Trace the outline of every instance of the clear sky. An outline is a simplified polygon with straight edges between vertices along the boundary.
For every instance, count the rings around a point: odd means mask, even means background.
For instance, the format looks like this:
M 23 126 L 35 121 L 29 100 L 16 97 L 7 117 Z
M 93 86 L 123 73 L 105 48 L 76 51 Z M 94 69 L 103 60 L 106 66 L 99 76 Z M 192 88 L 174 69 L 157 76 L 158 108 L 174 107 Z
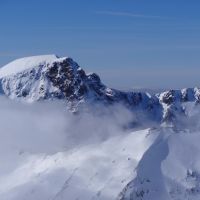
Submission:
M 56 54 L 62 56 L 70 56 L 75 60 L 87 71 L 97 72 L 105 83 L 111 86 L 123 88 L 144 87 L 152 87 L 156 88 L 171 87 L 187 87 L 200 86 L 200 0 L 0 0 L 0 67 L 13 59 L 26 56 L 44 54 Z

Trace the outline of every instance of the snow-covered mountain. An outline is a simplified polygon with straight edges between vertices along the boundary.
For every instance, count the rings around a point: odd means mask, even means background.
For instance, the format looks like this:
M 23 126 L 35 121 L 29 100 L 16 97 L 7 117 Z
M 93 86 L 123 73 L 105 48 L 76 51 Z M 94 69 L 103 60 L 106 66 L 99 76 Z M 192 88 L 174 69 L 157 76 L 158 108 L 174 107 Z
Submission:
M 97 103 L 109 104 L 120 103 L 132 107 L 141 107 L 145 109 L 153 110 L 154 104 L 158 103 L 157 99 L 151 98 L 149 94 L 137 92 L 133 93 L 124 92 L 112 89 L 104 85 L 97 74 L 93 73 L 86 74 L 84 70 L 75 62 L 70 58 L 65 57 L 63 58 L 59 58 L 54 55 L 49 55 L 45 56 L 38 56 L 19 59 L 5 66 L 0 69 L 0 75 L 2 90 L 4 94 L 12 99 L 20 98 L 30 102 L 47 99 L 65 99 L 70 109 L 78 110 L 81 104 L 99 104 Z
M 181 114 L 182 116 L 186 115 L 184 104 L 186 102 L 193 102 L 197 105 L 200 100 L 200 88 L 189 88 L 181 90 L 171 90 L 155 95 L 151 95 L 145 92 L 125 92 L 110 88 L 103 84 L 97 74 L 93 73 L 86 74 L 84 70 L 74 61 L 70 58 L 66 57 L 60 58 L 55 55 L 46 55 L 42 56 L 37 56 L 24 58 L 16 60 L 1 68 L 0 71 L 1 91 L 7 96 L 12 99 L 22 99 L 31 102 L 43 100 L 57 99 L 61 99 L 65 100 L 68 107 L 74 111 L 80 110 L 81 107 L 85 106 L 89 106 L 97 104 L 111 105 L 116 104 L 123 104 L 130 110 L 132 110 L 137 117 L 139 122 L 144 116 L 146 120 L 171 123 L 177 120 L 176 116 Z
M 110 88 L 103 84 L 99 76 L 93 72 L 88 74 L 72 59 L 67 57 L 61 58 L 54 55 L 47 55 L 23 58 L 12 62 L 0 69 L 1 93 L 12 99 L 20 101 L 0 100 L 0 135 L 1 139 L 0 148 L 0 200 L 7 200 L 107 200 L 200 200 L 200 151 L 199 144 L 200 88 L 188 88 L 180 90 L 170 90 L 156 94 L 151 94 L 139 91 L 127 92 Z M 53 104 L 58 102 L 65 102 L 69 110 L 80 114 L 67 116 L 62 107 L 60 112 L 58 105 L 51 111 Z M 34 102 L 24 109 L 25 104 L 21 105 L 21 101 Z M 132 125 L 127 127 L 127 123 Z

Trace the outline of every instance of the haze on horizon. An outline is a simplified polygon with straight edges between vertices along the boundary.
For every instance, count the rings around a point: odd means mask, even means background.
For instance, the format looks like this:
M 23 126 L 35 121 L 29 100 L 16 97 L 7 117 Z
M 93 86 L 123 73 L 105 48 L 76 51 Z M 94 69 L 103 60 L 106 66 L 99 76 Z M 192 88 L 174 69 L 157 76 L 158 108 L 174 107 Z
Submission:
M 200 86 L 200 81 L 199 77 L 200 71 L 199 65 L 200 61 L 200 12 L 200 1 L 192 1 L 170 0 L 165 2 L 157 0 L 150 1 L 146 0 L 141 1 L 137 0 L 95 0 L 85 0 L 84 3 L 80 0 L 31 0 L 27 1 L 23 0 L 14 1 L 8 0 L 2 0 L 0 3 L 0 20 L 1 24 L 0 41 L 0 67 L 17 58 L 34 55 L 47 54 L 56 54 L 62 56 L 70 56 L 83 68 L 88 72 L 91 71 L 98 73 L 105 84 L 118 88 L 132 88 L 136 87 L 153 88 L 178 88 Z

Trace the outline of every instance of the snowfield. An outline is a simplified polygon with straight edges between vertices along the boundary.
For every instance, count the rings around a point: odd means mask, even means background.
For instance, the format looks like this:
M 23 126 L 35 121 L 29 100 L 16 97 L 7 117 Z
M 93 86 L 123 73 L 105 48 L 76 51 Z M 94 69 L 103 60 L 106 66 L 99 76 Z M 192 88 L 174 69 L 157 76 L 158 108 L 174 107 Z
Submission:
M 70 199 L 98 199 L 107 200 L 116 199 L 119 193 L 135 175 L 134 170 L 146 149 L 150 146 L 156 135 L 148 135 L 149 131 L 147 130 L 131 133 L 124 137 L 120 136 L 98 144 L 85 146 L 64 152 L 58 152 L 52 155 L 48 154 L 36 154 L 36 155 L 24 152 L 18 156 L 23 158 L 23 160 L 17 168 L 4 174 L 0 179 L 0 193 L 1 199 L 11 200 L 18 199 L 24 200 L 27 199 L 31 200 L 38 199 L 55 199 L 59 200 Z

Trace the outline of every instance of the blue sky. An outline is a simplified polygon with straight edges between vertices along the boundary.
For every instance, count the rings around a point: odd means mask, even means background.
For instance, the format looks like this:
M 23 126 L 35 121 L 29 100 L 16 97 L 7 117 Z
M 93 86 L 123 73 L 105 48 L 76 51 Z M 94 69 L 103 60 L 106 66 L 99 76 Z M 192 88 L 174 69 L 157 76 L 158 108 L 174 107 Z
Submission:
M 162 88 L 165 87 L 187 87 L 200 86 L 200 17 L 200 0 L 170 0 L 166 1 L 162 0 L 0 0 L 0 67 L 13 59 L 26 56 L 44 54 L 56 54 L 62 56 L 69 56 L 73 58 L 87 71 L 92 71 L 97 72 L 105 83 L 111 86 L 123 88 L 144 87 Z

